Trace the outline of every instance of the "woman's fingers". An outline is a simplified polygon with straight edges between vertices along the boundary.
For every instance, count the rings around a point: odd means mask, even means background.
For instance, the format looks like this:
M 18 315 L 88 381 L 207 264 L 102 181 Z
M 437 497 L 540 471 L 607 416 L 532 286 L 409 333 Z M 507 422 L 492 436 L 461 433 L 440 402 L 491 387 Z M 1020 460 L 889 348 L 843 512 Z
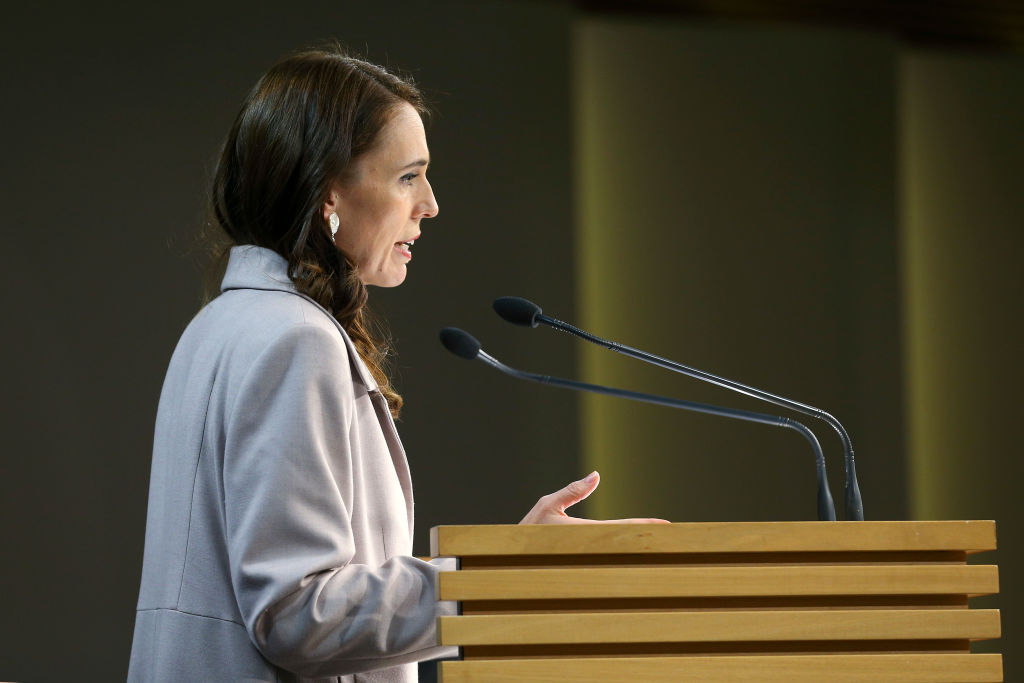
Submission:
M 597 520 L 582 518 L 576 518 L 562 514 L 555 517 L 551 517 L 543 521 L 527 521 L 525 518 L 520 524 L 534 524 L 538 523 L 559 524 L 667 524 L 672 523 L 667 520 L 656 518 L 636 518 L 605 520 Z
M 571 483 L 562 489 L 542 497 L 538 501 L 520 523 L 525 524 L 558 523 L 570 522 L 572 518 L 565 515 L 565 509 L 584 499 L 595 490 L 599 482 L 599 474 L 595 471 L 583 479 Z
M 670 524 L 671 521 L 659 518 L 628 518 L 626 519 L 600 520 L 590 520 L 578 519 L 579 522 L 603 524 Z
M 635 518 L 611 520 L 595 520 L 571 517 L 565 514 L 566 509 L 588 497 L 598 487 L 600 480 L 599 472 L 594 471 L 583 479 L 575 481 L 558 491 L 540 498 L 537 503 L 519 524 L 651 524 L 670 523 L 666 520 L 655 518 Z
M 556 508 L 561 512 L 588 497 L 598 487 L 600 480 L 599 472 L 595 471 L 583 479 L 575 481 L 571 483 L 562 489 L 545 497 L 548 499 L 548 503 Z

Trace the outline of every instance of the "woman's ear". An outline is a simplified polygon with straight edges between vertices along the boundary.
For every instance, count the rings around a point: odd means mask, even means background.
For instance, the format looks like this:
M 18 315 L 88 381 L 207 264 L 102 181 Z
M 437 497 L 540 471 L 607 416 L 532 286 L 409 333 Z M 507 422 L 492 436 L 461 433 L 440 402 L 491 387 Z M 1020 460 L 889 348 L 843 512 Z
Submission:
M 323 217 L 325 221 L 329 220 L 330 215 L 338 212 L 341 199 L 340 190 L 336 185 L 329 193 L 327 198 L 323 206 Z

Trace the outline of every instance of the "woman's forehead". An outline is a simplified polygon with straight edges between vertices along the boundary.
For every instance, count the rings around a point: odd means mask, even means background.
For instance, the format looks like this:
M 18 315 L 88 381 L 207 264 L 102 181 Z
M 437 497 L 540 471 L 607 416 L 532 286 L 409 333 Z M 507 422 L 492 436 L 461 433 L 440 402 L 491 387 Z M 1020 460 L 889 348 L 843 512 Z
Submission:
M 391 161 L 405 165 L 420 159 L 430 159 L 425 136 L 425 130 L 419 114 L 411 105 L 403 102 L 398 108 L 382 130 L 378 151 Z

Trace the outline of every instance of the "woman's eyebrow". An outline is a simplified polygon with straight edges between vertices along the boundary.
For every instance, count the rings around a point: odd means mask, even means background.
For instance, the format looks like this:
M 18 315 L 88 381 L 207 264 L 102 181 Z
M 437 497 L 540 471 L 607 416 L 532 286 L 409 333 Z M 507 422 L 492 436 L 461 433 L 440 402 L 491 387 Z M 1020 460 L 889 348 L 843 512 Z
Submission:
M 416 167 L 426 167 L 429 163 L 429 159 L 418 159 L 402 167 L 402 170 L 408 169 Z

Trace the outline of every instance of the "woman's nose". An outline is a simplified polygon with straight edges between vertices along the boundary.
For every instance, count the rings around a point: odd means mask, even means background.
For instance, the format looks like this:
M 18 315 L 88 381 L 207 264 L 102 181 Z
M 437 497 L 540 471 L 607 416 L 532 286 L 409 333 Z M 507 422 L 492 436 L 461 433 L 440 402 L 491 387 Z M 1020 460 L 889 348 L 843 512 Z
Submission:
M 426 183 L 427 193 L 422 206 L 420 216 L 422 218 L 433 218 L 438 214 L 439 208 L 435 197 L 429 182 Z

